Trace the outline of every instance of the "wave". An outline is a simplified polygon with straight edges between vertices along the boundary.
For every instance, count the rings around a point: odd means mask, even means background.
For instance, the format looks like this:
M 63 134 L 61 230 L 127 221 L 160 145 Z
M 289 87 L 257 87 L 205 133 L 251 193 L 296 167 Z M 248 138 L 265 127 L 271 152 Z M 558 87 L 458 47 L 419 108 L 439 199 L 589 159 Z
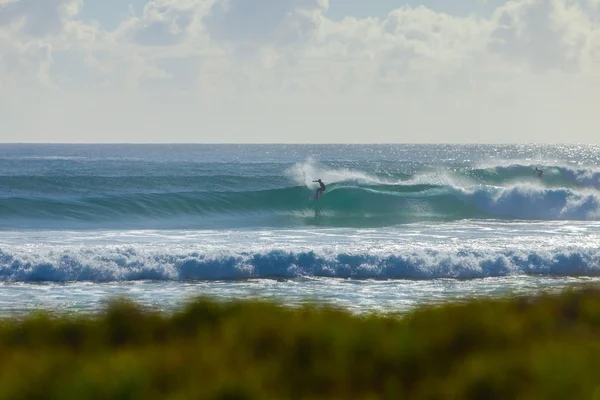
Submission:
M 564 188 L 554 189 L 547 189 L 526 185 L 516 185 L 512 187 L 490 190 L 489 188 L 476 190 L 465 195 L 476 204 L 477 208 L 492 215 L 503 217 L 525 219 L 556 220 L 598 220 L 600 216 L 600 198 L 596 192 L 588 191 L 579 192 Z
M 296 164 L 297 165 L 287 170 L 287 174 L 299 185 L 310 186 L 310 178 L 319 177 L 325 181 L 333 183 L 350 182 L 369 184 L 400 185 L 425 184 L 446 185 L 471 185 L 475 184 L 503 186 L 526 182 L 537 182 L 546 187 L 562 187 L 584 189 L 600 189 L 600 169 L 594 166 L 578 167 L 551 164 L 513 163 L 506 163 L 501 165 L 468 167 L 464 166 L 449 166 L 421 165 L 416 169 L 401 171 L 376 168 L 376 173 L 371 173 L 345 168 L 331 168 L 320 166 L 312 161 Z M 535 168 L 543 169 L 543 178 L 538 180 L 535 173 Z
M 144 223 L 163 227 L 188 225 L 198 227 L 227 222 L 229 226 L 242 225 L 288 226 L 301 225 L 330 226 L 383 226 L 424 221 L 449 221 L 465 219 L 600 220 L 600 172 L 591 168 L 576 169 L 563 166 L 541 166 L 545 173 L 542 180 L 532 175 L 533 166 L 521 164 L 470 168 L 422 168 L 413 173 L 377 169 L 372 173 L 346 167 L 324 166 L 309 161 L 293 165 L 277 175 L 273 165 L 259 171 L 234 174 L 182 176 L 32 176 L 0 177 L 0 227 L 39 227 L 74 224 L 97 226 L 102 223 L 111 225 Z M 308 200 L 316 191 L 316 178 L 322 178 L 328 185 L 324 196 L 317 201 Z M 223 168 L 231 171 L 231 165 Z
M 197 173 L 193 176 L 87 176 L 83 175 L 77 176 L 56 175 L 50 176 L 0 176 L 0 197 L 6 197 L 12 195 L 34 195 L 48 197 L 62 197 L 86 194 L 90 195 L 139 193 L 200 192 L 229 191 L 234 192 L 255 189 L 280 188 L 287 183 L 280 176 L 269 174 L 257 176 L 249 176 L 230 174 L 223 174 Z
M 384 254 L 323 251 L 286 251 L 278 249 L 255 251 L 171 252 L 140 250 L 132 248 L 120 248 L 88 247 L 80 250 L 59 251 L 55 250 L 42 253 L 0 250 L 0 282 L 52 282 L 85 281 L 95 282 L 153 280 L 173 280 L 178 281 L 197 280 L 274 279 L 284 278 L 315 277 L 369 279 L 411 279 L 416 280 L 439 279 L 475 279 L 516 275 L 583 276 L 600 276 L 600 249 L 530 250 L 483 251 L 466 249 L 450 252 L 423 250 Z
M 296 163 L 293 167 L 286 169 L 285 174 L 297 184 L 307 187 L 311 187 L 312 181 L 320 178 L 325 182 L 332 184 L 344 182 L 346 183 L 392 185 L 396 184 L 400 182 L 396 174 L 396 179 L 393 177 L 384 177 L 359 170 L 347 168 L 334 168 L 320 165 L 311 160 L 301 163 Z M 410 177 L 405 173 L 400 173 L 400 177 Z
M 133 193 L 103 196 L 92 196 L 61 198 L 27 197 L 12 197 L 0 198 L 0 225 L 12 224 L 15 220 L 42 221 L 76 221 L 87 222 L 118 221 L 122 222 L 142 219 L 157 220 L 182 217 L 201 220 L 210 216 L 226 216 L 240 218 L 262 216 L 285 223 L 305 223 L 341 225 L 361 224 L 367 221 L 385 224 L 394 224 L 428 220 L 452 220 L 472 218 L 500 218 L 556 220 L 598 220 L 600 216 L 600 198 L 596 192 L 560 188 L 556 189 L 524 184 L 504 188 L 495 186 L 480 185 L 469 188 L 421 184 L 415 185 L 367 185 L 359 186 L 335 184 L 329 187 L 324 196 L 317 201 L 308 200 L 314 192 L 304 187 L 293 187 L 278 189 L 238 192 Z
M 600 189 L 600 171 L 596 167 L 576 168 L 567 166 L 553 165 L 527 164 L 508 164 L 510 165 L 495 166 L 484 168 L 462 169 L 461 173 L 481 183 L 496 184 L 509 184 L 519 181 L 530 180 L 533 176 L 535 179 L 534 170 L 537 167 L 543 170 L 543 176 L 542 181 L 545 186 L 575 188 L 579 188 Z

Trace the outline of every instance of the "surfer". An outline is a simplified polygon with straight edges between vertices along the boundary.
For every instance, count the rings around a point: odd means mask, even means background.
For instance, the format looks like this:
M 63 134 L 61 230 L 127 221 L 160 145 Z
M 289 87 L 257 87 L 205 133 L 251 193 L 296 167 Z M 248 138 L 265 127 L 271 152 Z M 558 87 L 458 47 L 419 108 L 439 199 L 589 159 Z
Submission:
M 532 173 L 537 173 L 538 178 L 540 178 L 541 180 L 543 172 L 543 171 L 539 169 L 536 167 L 534 172 Z
M 315 181 L 312 182 L 317 182 L 320 184 L 320 188 L 317 189 L 315 196 L 315 198 L 319 198 L 323 193 L 326 189 L 326 185 L 323 183 L 321 179 L 319 179 Z

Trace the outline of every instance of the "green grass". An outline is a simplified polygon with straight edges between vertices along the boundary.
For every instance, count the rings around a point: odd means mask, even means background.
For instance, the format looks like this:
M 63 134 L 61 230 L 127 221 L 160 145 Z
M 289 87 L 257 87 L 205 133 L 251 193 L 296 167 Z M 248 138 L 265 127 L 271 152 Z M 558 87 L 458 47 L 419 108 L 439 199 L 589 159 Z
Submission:
M 381 316 L 356 316 L 343 311 L 315 306 L 291 309 L 269 303 L 247 302 L 220 303 L 199 299 L 178 312 L 166 314 L 141 309 L 127 301 L 115 301 L 99 316 L 53 317 L 39 313 L 20 320 L 0 321 L 0 399 L 389 399 L 600 399 L 600 290 L 584 289 L 555 295 L 501 300 L 480 300 L 421 309 L 398 318 Z

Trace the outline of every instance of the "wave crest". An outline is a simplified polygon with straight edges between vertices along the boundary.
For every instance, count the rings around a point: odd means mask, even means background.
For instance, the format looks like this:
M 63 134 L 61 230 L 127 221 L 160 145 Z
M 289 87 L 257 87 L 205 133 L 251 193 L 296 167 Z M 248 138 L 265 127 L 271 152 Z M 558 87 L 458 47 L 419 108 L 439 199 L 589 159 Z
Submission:
M 223 250 L 203 253 L 199 252 L 156 252 L 129 248 L 123 249 L 89 248 L 76 251 L 52 252 L 33 254 L 0 250 L 0 280 L 14 282 L 51 281 L 55 282 L 78 281 L 195 280 L 267 279 L 307 277 L 323 277 L 369 279 L 474 279 L 515 275 L 600 276 L 600 252 L 596 249 L 537 251 L 511 250 L 486 252 L 470 249 L 464 249 L 453 252 L 443 252 L 431 250 L 412 250 L 395 254 L 363 254 L 350 251 L 337 253 L 332 251 L 286 251 L 278 249 L 263 251 L 236 252 Z

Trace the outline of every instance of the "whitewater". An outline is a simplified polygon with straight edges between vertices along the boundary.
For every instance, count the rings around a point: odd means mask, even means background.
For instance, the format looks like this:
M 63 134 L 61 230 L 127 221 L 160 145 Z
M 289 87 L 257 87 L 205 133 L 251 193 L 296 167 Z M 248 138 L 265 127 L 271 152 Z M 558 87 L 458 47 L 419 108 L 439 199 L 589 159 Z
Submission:
M 0 316 L 41 308 L 56 312 L 99 311 L 107 299 L 123 295 L 149 306 L 167 310 L 197 295 L 220 299 L 265 298 L 292 305 L 321 301 L 358 312 L 401 312 L 419 305 L 472 297 L 559 290 L 569 285 L 595 283 L 600 277 L 600 146 L 564 145 L 44 145 L 4 144 L 0 146 Z M 316 192 L 318 177 L 328 185 L 324 196 L 315 202 L 308 199 Z M 541 180 L 534 173 L 536 166 L 544 171 Z

